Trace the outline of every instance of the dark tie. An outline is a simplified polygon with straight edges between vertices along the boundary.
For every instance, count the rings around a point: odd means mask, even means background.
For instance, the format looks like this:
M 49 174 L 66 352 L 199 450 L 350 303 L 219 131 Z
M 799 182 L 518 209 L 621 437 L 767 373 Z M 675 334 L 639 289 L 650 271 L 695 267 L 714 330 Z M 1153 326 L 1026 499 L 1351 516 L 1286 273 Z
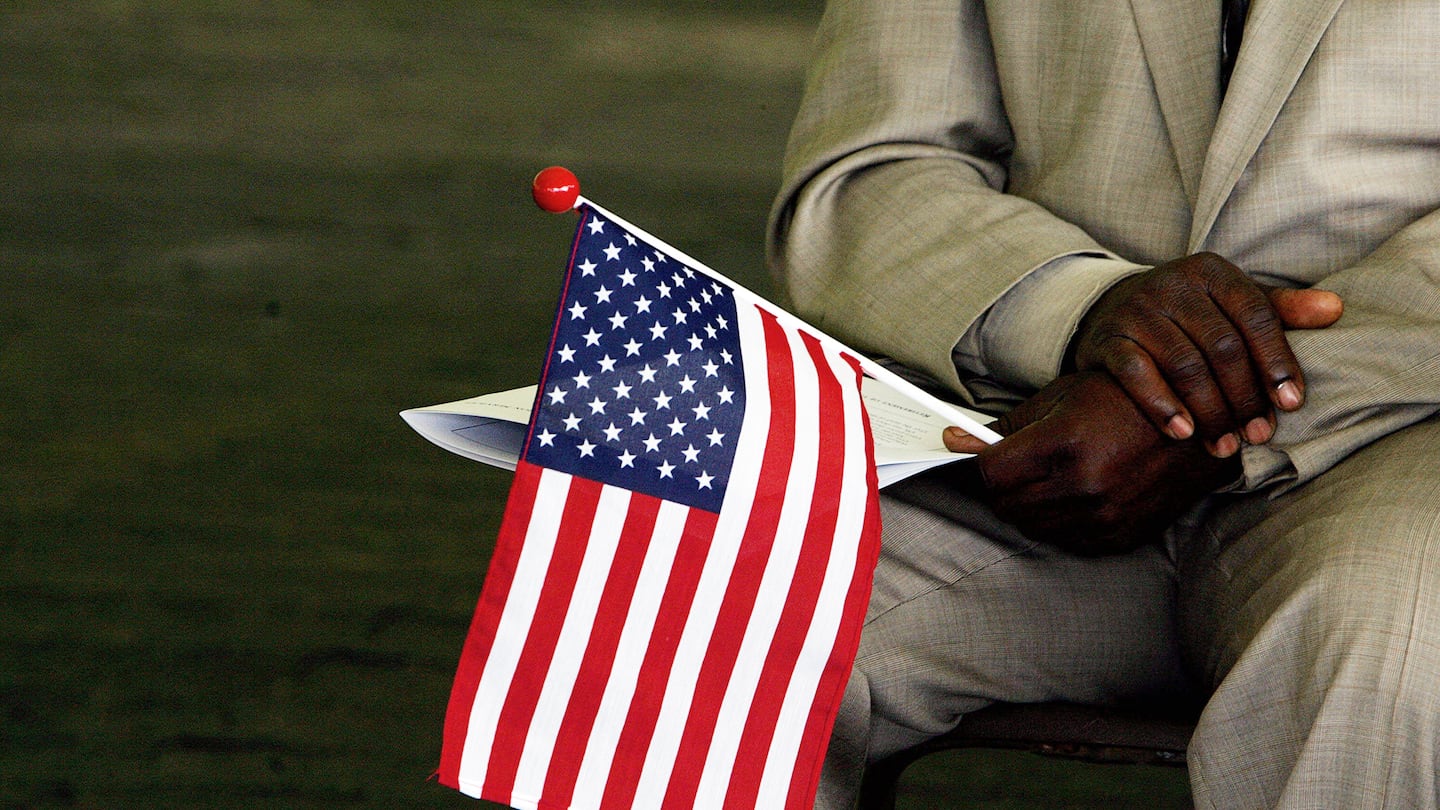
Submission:
M 1223 0 L 1222 16 L 1221 64 L 1220 79 L 1222 96 L 1227 88 L 1240 46 L 1249 5 L 1249 0 Z

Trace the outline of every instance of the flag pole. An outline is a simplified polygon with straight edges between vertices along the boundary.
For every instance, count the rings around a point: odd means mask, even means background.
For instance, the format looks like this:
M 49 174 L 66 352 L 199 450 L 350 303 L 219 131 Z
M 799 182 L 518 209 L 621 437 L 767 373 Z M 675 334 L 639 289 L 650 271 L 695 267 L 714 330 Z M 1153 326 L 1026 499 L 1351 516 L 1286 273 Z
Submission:
M 855 357 L 866 374 L 923 405 L 975 437 L 992 444 L 1003 438 L 997 432 L 967 415 L 949 403 L 919 388 L 870 358 L 845 346 L 838 341 L 789 312 L 773 305 L 737 283 L 720 275 L 702 263 L 581 195 L 579 181 L 571 170 L 558 166 L 551 166 L 538 172 L 532 183 L 532 197 L 541 209 L 551 213 L 562 213 L 586 204 L 621 227 L 645 239 L 657 248 L 698 269 L 724 280 L 731 287 L 762 304 L 782 322 L 805 331 Z

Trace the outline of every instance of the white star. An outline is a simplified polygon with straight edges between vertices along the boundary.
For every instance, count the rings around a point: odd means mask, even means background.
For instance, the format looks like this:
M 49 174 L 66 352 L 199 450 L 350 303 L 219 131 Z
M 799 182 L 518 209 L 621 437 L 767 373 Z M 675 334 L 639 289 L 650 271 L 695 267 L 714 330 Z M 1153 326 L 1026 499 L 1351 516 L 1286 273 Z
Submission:
M 708 337 L 712 339 L 716 337 L 719 332 L 713 324 L 707 324 L 704 328 Z
M 647 272 L 653 272 L 654 268 L 654 262 L 648 257 L 642 258 L 642 264 Z
M 551 400 L 551 404 L 559 404 L 563 403 L 567 393 L 557 386 L 547 393 Z
M 656 403 L 657 409 L 669 409 L 669 404 L 672 398 L 672 397 L 666 394 L 663 391 L 653 399 Z
M 712 429 L 711 433 L 706 436 L 710 441 L 712 446 L 722 446 L 723 439 L 725 435 L 719 432 L 718 429 Z
M 614 370 L 616 361 L 607 354 L 598 361 L 601 372 L 610 372 Z
M 575 351 L 567 344 L 556 352 L 560 358 L 561 362 L 573 362 Z
M 657 252 L 655 256 L 657 262 L 663 264 L 668 262 L 668 259 L 665 254 Z
M 652 340 L 660 340 L 664 339 L 667 328 L 659 323 L 658 322 L 650 327 L 650 329 L 652 336 Z
M 618 261 L 621 249 L 612 242 L 601 252 L 604 252 L 608 260 Z
M 572 320 L 583 319 L 587 308 L 577 301 L 569 310 Z
M 597 299 L 597 303 L 609 303 L 612 292 L 602 285 L 595 293 Z
M 687 340 L 690 345 L 692 351 L 697 351 L 701 349 L 703 344 L 702 340 L 698 335 L 692 334 Z
M 623 286 L 634 286 L 634 280 L 637 276 L 627 268 L 623 272 L 619 277 Z
M 700 312 L 701 306 L 699 302 L 693 298 L 692 298 L 687 302 L 691 308 L 692 312 Z
M 594 346 L 598 345 L 602 334 L 599 333 L 593 328 L 583 336 L 587 346 Z
M 553 442 L 556 435 L 547 429 L 546 429 L 537 435 L 541 446 L 553 446 Z
M 635 303 L 637 310 L 637 314 L 642 313 L 648 313 L 652 302 L 646 297 L 643 295 L 636 299 Z
M 592 234 L 597 234 L 602 232 L 605 224 L 602 220 L 595 218 L 588 223 L 588 227 L 590 228 Z
M 622 315 L 618 311 L 609 318 L 613 330 L 623 329 L 628 318 L 628 316 Z
M 724 316 L 717 315 L 716 319 L 720 329 L 724 330 L 728 328 L 728 322 Z
M 693 463 L 697 461 L 700 451 L 691 444 L 681 453 L 684 455 L 686 462 Z
M 722 360 L 724 364 L 729 365 L 733 363 L 732 355 L 727 351 L 729 350 L 722 349 L 720 353 Z
M 673 317 L 676 324 L 682 324 L 686 322 L 687 314 L 678 309 L 673 312 Z
M 603 413 L 606 404 L 597 396 L 588 404 L 592 410 L 592 415 Z
M 687 374 L 679 381 L 679 383 L 682 393 L 693 393 L 697 381 L 693 379 Z
M 593 457 L 593 452 L 596 446 L 588 441 L 588 440 L 583 440 L 581 444 L 577 446 L 581 457 Z
M 683 288 L 685 278 L 682 274 L 678 272 L 672 275 L 672 280 L 674 281 L 677 288 Z
M 654 452 L 658 451 L 661 440 L 653 435 L 653 431 L 646 440 L 642 440 L 648 452 Z
M 708 414 L 711 406 L 700 404 L 693 408 L 692 409 L 696 416 L 697 420 L 701 419 L 708 420 Z
M 598 266 L 587 258 L 587 259 L 578 266 L 582 273 L 582 277 L 595 276 L 595 271 Z
M 632 420 L 632 426 L 642 425 L 647 414 L 647 413 L 640 410 L 637 406 L 629 415 Z
M 608 441 L 618 441 L 621 433 L 622 429 L 618 427 L 612 422 L 603 431 Z
M 632 386 L 631 386 L 622 382 L 614 386 L 612 390 L 616 393 L 616 398 L 619 399 L 629 398 L 629 396 Z
M 667 461 L 663 461 L 658 470 L 660 478 L 672 478 L 673 476 L 674 465 L 672 465 Z
M 621 468 L 633 468 L 636 456 L 635 456 L 626 448 L 618 458 Z
M 657 286 L 657 290 L 662 298 L 670 298 L 671 289 L 668 285 L 662 282 L 661 284 Z
M 562 420 L 566 427 L 567 431 L 571 431 L 578 430 L 582 418 L 575 416 L 573 412 L 570 415 Z
M 629 246 L 635 246 L 636 242 L 635 238 L 630 233 L 626 232 L 623 235 Z
M 642 345 L 632 337 L 624 346 L 626 350 L 626 356 L 638 356 L 642 347 Z
M 584 373 L 585 372 L 580 372 L 573 378 L 577 388 L 588 388 L 588 384 L 591 378 L 591 376 Z
M 681 422 L 677 417 L 667 426 L 672 430 L 671 436 L 682 435 L 687 423 Z
M 703 471 L 697 478 L 698 488 L 701 489 L 712 489 L 711 483 L 714 477 Z
M 681 356 L 672 348 L 664 357 L 667 362 L 667 366 L 674 366 L 678 365 L 681 358 Z
M 720 389 L 717 393 L 722 404 L 732 404 L 734 393 L 726 386 Z
M 702 300 L 707 304 L 711 303 L 713 297 L 711 292 L 709 290 L 702 291 Z
M 707 360 L 703 367 L 702 367 L 707 377 L 713 377 L 718 376 L 718 366 L 711 360 Z
M 648 363 L 639 372 L 642 382 L 650 383 L 655 381 L 657 370 L 652 368 Z

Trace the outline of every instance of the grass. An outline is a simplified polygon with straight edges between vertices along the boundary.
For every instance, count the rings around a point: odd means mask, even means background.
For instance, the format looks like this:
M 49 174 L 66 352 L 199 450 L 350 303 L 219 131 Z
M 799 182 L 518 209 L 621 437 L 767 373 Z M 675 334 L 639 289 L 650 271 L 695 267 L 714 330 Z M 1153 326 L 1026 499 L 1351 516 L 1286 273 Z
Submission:
M 528 177 L 547 163 L 569 164 L 595 199 L 763 293 L 773 290 L 762 270 L 763 225 L 818 3 L 740 2 L 300 2 L 9 0 L 0 14 L 0 474 L 0 807 L 476 807 L 426 779 L 435 766 L 448 687 L 499 519 L 509 476 L 437 451 L 399 422 L 398 410 L 532 382 L 572 223 L 538 213 L 528 201 Z

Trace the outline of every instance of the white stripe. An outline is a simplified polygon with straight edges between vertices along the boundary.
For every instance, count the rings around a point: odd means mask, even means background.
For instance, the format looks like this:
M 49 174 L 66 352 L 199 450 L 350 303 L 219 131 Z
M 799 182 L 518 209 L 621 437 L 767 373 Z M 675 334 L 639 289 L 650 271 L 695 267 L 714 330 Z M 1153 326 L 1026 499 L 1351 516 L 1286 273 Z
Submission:
M 715 534 L 682 636 L 635 798 L 634 808 L 660 807 L 672 773 L 697 680 L 749 518 L 765 452 L 770 416 L 767 362 L 762 324 L 754 308 L 737 306 L 737 326 L 743 360 L 746 391 L 746 410 L 724 503 L 718 517 Z
M 555 742 L 595 623 L 598 604 L 609 577 L 631 498 L 631 491 L 605 485 L 601 490 L 585 552 L 552 659 L 525 741 L 525 746 L 518 767 L 514 790 L 515 796 L 538 798 L 542 795 Z
M 756 801 L 756 807 L 785 807 L 795 760 L 816 694 L 819 680 L 837 641 L 836 637 L 851 583 L 861 573 L 857 569 L 858 548 L 863 536 L 869 501 L 868 475 L 871 467 L 864 442 L 863 406 L 856 388 L 848 385 L 844 387 L 845 405 L 845 461 L 836 533 L 821 590 L 818 595 L 816 613 L 800 655 L 777 722 Z M 853 372 L 843 360 L 826 352 L 834 372 L 843 379 Z
M 514 575 L 491 649 L 483 669 L 470 715 L 457 781 L 461 791 L 477 797 L 483 787 L 501 711 L 525 643 L 550 563 L 563 510 L 542 505 L 566 502 L 571 479 L 569 475 L 546 469 L 541 471 L 530 518 Z
M 755 690 L 764 667 L 795 576 L 798 559 L 806 533 L 816 481 L 815 474 L 820 451 L 819 397 L 818 378 L 812 359 L 798 335 L 786 329 L 795 377 L 795 419 L 794 454 L 786 485 L 786 493 L 771 552 L 719 714 L 723 722 L 717 723 L 696 797 L 696 807 L 723 807 L 744 727 L 755 697 Z M 742 763 L 741 767 L 756 767 L 760 763 Z
M 598 810 L 619 739 L 629 712 L 640 670 L 650 642 L 662 598 L 673 567 L 674 558 L 690 511 L 687 506 L 662 500 L 652 536 L 616 650 L 614 665 L 599 706 L 597 715 L 577 778 L 577 787 L 571 806 L 573 810 Z

